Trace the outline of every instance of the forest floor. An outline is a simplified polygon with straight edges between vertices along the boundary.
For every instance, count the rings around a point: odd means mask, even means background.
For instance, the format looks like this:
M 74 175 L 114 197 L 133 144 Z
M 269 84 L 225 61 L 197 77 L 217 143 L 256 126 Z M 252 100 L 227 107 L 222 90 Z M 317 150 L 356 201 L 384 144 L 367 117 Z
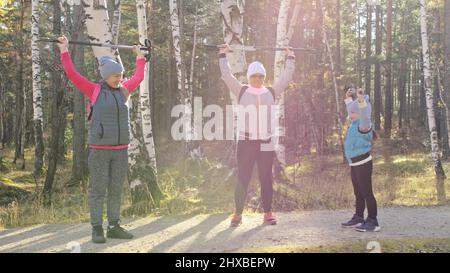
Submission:
M 204 143 L 206 159 L 176 161 L 177 153 L 169 152 L 164 143 L 159 143 L 159 185 L 165 196 L 159 207 L 136 208 L 131 202 L 129 188 L 125 185 L 122 206 L 122 216 L 127 227 L 137 236 L 129 241 L 110 240 L 106 245 L 94 245 L 90 243 L 89 211 L 87 182 L 77 187 L 68 187 L 72 166 L 71 155 L 67 154 L 56 175 L 52 203 L 49 207 L 43 206 L 41 198 L 43 179 L 35 181 L 33 175 L 33 149 L 26 149 L 26 168 L 22 171 L 13 165 L 13 149 L 0 150 L 0 158 L 3 169 L 0 173 L 0 252 L 69 252 L 70 246 L 80 246 L 82 252 L 170 252 L 174 251 L 207 252 L 249 251 L 272 252 L 367 252 L 367 243 L 377 241 L 384 252 L 450 252 L 450 202 L 438 203 L 436 199 L 436 182 L 427 144 L 411 139 L 382 140 L 376 142 L 374 152 L 374 190 L 380 209 L 380 222 L 383 232 L 374 234 L 362 234 L 352 230 L 341 229 L 339 224 L 351 217 L 354 200 L 347 164 L 342 164 L 342 157 L 338 152 L 322 156 L 312 154 L 291 159 L 286 169 L 287 180 L 275 182 L 273 206 L 280 220 L 279 226 L 261 226 L 259 187 L 255 171 L 250 188 L 243 225 L 236 229 L 229 229 L 229 215 L 233 210 L 233 197 L 235 176 L 226 165 L 222 164 L 223 143 Z M 442 163 L 446 174 L 450 173 L 450 160 L 446 157 Z M 450 197 L 450 183 L 445 180 L 446 195 Z M 166 146 L 174 146 L 169 141 Z
M 148 217 L 124 221 L 124 226 L 134 233 L 135 238 L 131 240 L 109 239 L 106 244 L 93 244 L 90 240 L 90 224 L 60 224 L 40 225 L 23 228 L 8 229 L 0 232 L 0 252 L 134 252 L 298 252 L 370 252 L 368 250 L 386 252 L 450 252 L 450 206 L 435 206 L 433 207 L 396 207 L 380 209 L 379 220 L 382 230 L 376 233 L 360 233 L 352 229 L 340 228 L 340 222 L 348 219 L 352 214 L 351 210 L 290 212 L 278 214 L 279 222 L 278 226 L 263 226 L 261 214 L 246 214 L 242 225 L 237 228 L 229 228 L 229 214 L 216 214 L 189 216 Z

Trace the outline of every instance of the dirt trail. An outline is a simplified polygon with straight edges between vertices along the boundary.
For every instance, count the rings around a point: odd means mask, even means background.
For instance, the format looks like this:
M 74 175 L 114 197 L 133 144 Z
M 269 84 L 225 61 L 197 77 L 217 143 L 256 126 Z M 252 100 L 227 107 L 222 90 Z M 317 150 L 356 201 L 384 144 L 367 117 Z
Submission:
M 147 218 L 125 221 L 124 225 L 135 234 L 135 239 L 127 241 L 109 239 L 107 243 L 102 245 L 95 245 L 90 242 L 90 224 L 62 224 L 42 225 L 23 228 L 11 229 L 0 231 L 0 252 L 158 252 L 232 252 L 258 248 L 282 246 L 315 246 L 354 241 L 369 241 L 385 239 L 430 238 L 450 238 L 450 206 L 441 206 L 439 207 L 400 207 L 379 209 L 379 221 L 383 230 L 379 233 L 360 233 L 353 230 L 340 228 L 339 223 L 353 214 L 350 210 L 278 213 L 279 222 L 278 226 L 261 226 L 261 215 L 249 215 L 245 216 L 243 225 L 234 229 L 229 228 L 229 215 L 222 214 L 210 215 L 200 215 L 192 217 L 173 217 Z

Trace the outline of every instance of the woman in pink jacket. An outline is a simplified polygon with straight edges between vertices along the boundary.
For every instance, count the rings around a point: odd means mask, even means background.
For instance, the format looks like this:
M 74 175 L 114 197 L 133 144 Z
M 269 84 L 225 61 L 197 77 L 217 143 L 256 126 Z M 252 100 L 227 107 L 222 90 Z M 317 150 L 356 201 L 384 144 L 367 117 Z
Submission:
M 122 187 L 128 170 L 128 147 L 130 140 L 129 135 L 130 131 L 129 114 L 126 102 L 129 96 L 139 85 L 143 79 L 146 60 L 139 47 L 135 46 L 134 51 L 137 55 L 135 73 L 129 80 L 123 81 L 124 67 L 112 57 L 104 56 L 99 59 L 100 72 L 102 79 L 97 83 L 92 82 L 78 73 L 71 59 L 68 49 L 68 39 L 64 36 L 58 38 L 62 64 L 68 78 L 82 93 L 88 97 L 91 105 L 91 120 L 89 132 L 89 151 L 88 164 L 90 176 L 89 201 L 92 230 L 92 242 L 97 243 L 106 243 L 103 228 L 103 210 L 104 200 L 107 192 L 107 213 L 108 223 L 107 238 L 130 239 L 134 236 L 120 226 L 120 211 Z

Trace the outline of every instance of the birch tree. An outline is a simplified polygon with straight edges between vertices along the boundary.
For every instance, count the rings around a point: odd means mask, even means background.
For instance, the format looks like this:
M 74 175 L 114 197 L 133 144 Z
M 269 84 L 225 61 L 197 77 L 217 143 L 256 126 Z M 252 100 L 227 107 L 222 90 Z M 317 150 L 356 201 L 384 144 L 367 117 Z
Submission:
M 243 21 L 244 11 L 244 0 L 223 0 L 220 7 L 220 11 L 222 20 L 224 43 L 225 43 L 231 46 L 238 45 L 244 45 L 243 37 L 244 19 Z M 236 50 L 227 53 L 227 59 L 229 63 L 231 71 L 240 82 L 246 82 L 246 69 L 247 67 L 245 51 L 241 50 Z M 228 154 L 228 164 L 231 166 L 235 166 L 235 162 L 234 158 L 236 141 L 233 141 L 229 147 Z M 229 90 L 229 94 L 232 105 L 237 105 L 238 103 L 237 98 L 231 90 Z M 237 113 L 233 111 L 233 132 L 237 132 Z M 227 180 L 236 171 L 236 167 L 232 169 L 227 177 Z
M 284 168 L 286 165 L 285 150 L 285 146 L 279 139 L 285 136 L 284 111 L 284 91 L 279 97 L 277 104 L 278 104 L 279 118 L 278 132 L 278 136 L 276 140 L 275 150 L 276 154 L 275 167 L 275 172 L 277 175 L 284 170 Z M 287 24 L 290 2 L 290 0 L 281 0 L 280 5 L 277 24 L 276 47 L 283 47 L 288 46 L 286 36 L 287 28 Z M 274 69 L 274 82 L 277 81 L 282 70 L 284 65 L 285 53 L 281 51 L 277 51 L 275 54 Z
M 434 99 L 432 87 L 432 79 L 430 63 L 430 53 L 427 26 L 427 19 L 426 0 L 420 0 L 420 24 L 422 45 L 423 67 L 423 72 L 425 81 L 426 103 L 429 130 L 431 147 L 431 156 L 433 161 L 436 177 L 437 198 L 439 202 L 444 202 L 446 198 L 444 182 L 445 174 L 441 162 L 441 157 L 437 131 L 434 104 Z
M 194 24 L 193 43 L 191 55 L 190 72 L 189 81 L 190 89 L 190 93 L 193 94 L 194 92 L 194 75 L 195 61 L 197 44 L 197 40 L 198 22 L 198 3 L 196 3 L 195 6 L 195 13 Z
M 220 10 L 223 26 L 223 30 L 224 42 L 230 46 L 239 45 L 244 45 L 243 36 L 243 32 L 244 22 L 243 18 L 244 14 L 244 0 L 224 0 L 221 4 Z M 246 69 L 247 65 L 246 60 L 245 51 L 239 50 L 235 50 L 227 53 L 227 59 L 230 65 L 231 71 L 239 81 L 246 82 Z M 230 97 L 233 104 L 237 104 L 237 97 L 230 91 Z
M 169 5 L 170 21 L 172 37 L 172 46 L 174 51 L 174 55 L 176 67 L 177 82 L 177 86 L 179 94 L 179 100 L 184 103 L 185 107 L 184 118 L 184 131 L 186 143 L 186 152 L 190 152 L 190 143 L 192 139 L 192 103 L 192 96 L 190 90 L 186 86 L 186 72 L 184 63 L 182 55 L 182 34 L 180 30 L 180 23 L 178 3 L 177 0 L 169 0 Z
M 298 19 L 298 15 L 300 11 L 300 1 L 295 1 L 295 7 L 288 26 L 288 15 L 289 15 L 291 0 L 281 0 L 277 23 L 276 47 L 285 47 L 289 46 L 290 40 L 292 38 Z M 277 102 L 279 114 L 278 137 L 276 141 L 275 150 L 276 154 L 275 173 L 277 175 L 281 172 L 283 172 L 286 165 L 285 146 L 280 140 L 280 138 L 285 136 L 285 93 L 283 92 L 279 97 Z M 275 53 L 274 70 L 274 82 L 277 81 L 284 67 L 285 61 L 285 51 L 278 51 Z
M 103 43 L 113 43 L 113 37 L 111 31 L 108 31 L 111 29 L 110 25 L 109 16 L 107 11 L 107 7 L 106 0 L 85 0 L 84 3 L 86 18 L 86 26 L 88 35 L 88 39 L 92 42 Z M 109 56 L 113 57 L 115 50 L 111 48 L 107 47 L 97 47 L 93 46 L 92 49 L 96 58 L 98 59 L 103 56 Z
M 112 39 L 112 43 L 117 44 L 118 44 L 119 30 L 119 28 L 121 20 L 121 1 L 119 0 L 114 0 L 113 3 L 113 8 L 112 17 L 110 21 Z M 118 49 L 117 49 L 113 52 L 115 52 L 116 58 L 118 62 L 122 63 Z
M 33 81 L 32 79 L 33 95 L 33 119 L 35 142 L 35 155 L 34 172 L 35 176 L 41 175 L 44 161 L 44 151 L 43 128 L 42 94 L 41 85 L 40 54 L 37 42 L 39 38 L 39 22 L 40 18 L 39 9 L 39 0 L 32 0 L 31 5 L 32 10 L 31 23 L 31 41 L 32 63 L 32 73 Z
M 111 27 L 112 39 L 113 43 L 117 44 L 118 42 L 119 32 L 119 28 L 121 20 L 121 11 L 120 9 L 121 5 L 121 1 L 119 0 L 114 0 L 113 3 L 114 3 L 113 8 L 113 15 L 111 21 Z
M 129 151 L 129 181 L 132 192 L 133 202 L 135 205 L 139 203 L 144 205 L 149 198 L 153 201 L 150 203 L 158 206 L 162 195 L 157 183 L 157 169 L 155 147 L 154 143 L 151 119 L 151 110 L 149 84 L 149 70 L 147 64 L 144 73 L 144 80 L 140 83 L 139 98 L 138 108 L 131 105 L 133 121 L 131 127 L 132 132 Z M 137 0 L 136 3 L 138 24 L 139 38 L 140 43 L 144 44 L 147 34 L 147 27 L 146 4 L 144 0 Z M 137 100 L 131 100 L 132 103 Z

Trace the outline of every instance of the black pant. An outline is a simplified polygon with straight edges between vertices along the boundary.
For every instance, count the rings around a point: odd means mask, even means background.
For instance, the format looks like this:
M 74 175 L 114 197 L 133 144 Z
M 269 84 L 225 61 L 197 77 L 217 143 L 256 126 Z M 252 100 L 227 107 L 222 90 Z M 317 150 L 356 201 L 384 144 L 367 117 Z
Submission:
M 364 218 L 364 212 L 367 204 L 368 214 L 368 218 L 376 219 L 377 215 L 377 204 L 372 188 L 372 175 L 373 163 L 374 162 L 370 161 L 362 165 L 356 166 L 351 166 L 351 177 L 355 195 L 356 199 L 356 215 Z
M 261 188 L 261 195 L 264 212 L 271 212 L 272 207 L 273 187 L 272 167 L 275 153 L 274 151 L 261 151 L 261 145 L 262 141 L 256 140 L 239 140 L 237 147 L 238 182 L 235 191 L 235 199 L 236 213 L 242 214 L 244 208 L 248 187 L 254 166 L 256 161 L 258 168 L 258 172 Z

